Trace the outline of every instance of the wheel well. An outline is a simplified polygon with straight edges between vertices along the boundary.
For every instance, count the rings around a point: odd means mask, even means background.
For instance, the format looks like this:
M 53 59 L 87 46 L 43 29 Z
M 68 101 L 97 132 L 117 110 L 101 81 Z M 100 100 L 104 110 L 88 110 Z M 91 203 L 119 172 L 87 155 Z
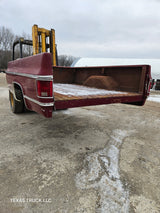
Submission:
M 16 93 L 16 89 L 17 90 L 21 91 L 23 100 L 23 102 L 25 110 L 29 109 L 28 108 L 25 101 L 23 94 L 23 90 L 21 85 L 19 83 L 15 82 L 13 83 L 14 91 L 14 95 L 16 98 L 17 100 L 18 98 Z
M 21 86 L 15 83 L 14 84 L 14 90 L 16 90 L 17 89 L 22 91 Z
M 17 92 L 17 90 L 21 91 L 22 95 L 23 98 L 23 91 L 21 85 L 20 85 L 16 83 L 14 83 L 14 94 L 16 98 L 17 99 L 18 99 L 17 94 L 16 90 Z M 25 103 L 24 102 L 24 104 L 25 104 Z

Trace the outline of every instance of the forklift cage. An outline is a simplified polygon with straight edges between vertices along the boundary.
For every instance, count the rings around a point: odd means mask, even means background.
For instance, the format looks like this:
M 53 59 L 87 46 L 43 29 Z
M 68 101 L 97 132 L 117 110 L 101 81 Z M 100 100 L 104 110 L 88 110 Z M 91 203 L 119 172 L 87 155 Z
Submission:
M 23 38 L 20 38 L 16 40 L 13 44 L 13 49 L 12 60 L 15 60 L 15 46 L 18 44 L 20 44 L 20 58 L 23 58 L 23 55 L 22 46 L 25 45 L 33 46 L 33 55 L 40 54 L 38 53 L 45 52 L 50 52 L 52 55 L 52 60 L 53 66 L 57 66 L 58 64 L 57 48 L 55 42 L 55 31 L 56 30 L 52 29 L 50 31 L 43 28 L 38 28 L 38 25 L 33 25 L 32 30 L 32 40 L 27 40 Z M 47 41 L 48 38 L 48 43 Z

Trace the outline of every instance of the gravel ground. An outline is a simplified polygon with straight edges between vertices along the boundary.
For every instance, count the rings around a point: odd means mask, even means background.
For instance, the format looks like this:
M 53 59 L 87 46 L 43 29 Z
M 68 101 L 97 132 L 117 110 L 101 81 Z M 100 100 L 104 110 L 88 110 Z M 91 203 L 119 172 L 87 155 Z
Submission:
M 8 91 L 5 81 L 5 75 L 0 72 L 0 179 L 0 213 L 7 213 L 78 213 L 111 212 L 115 213 L 119 212 L 140 213 L 156 213 L 160 212 L 160 118 L 160 103 L 149 101 L 142 107 L 120 104 L 77 108 L 63 111 L 53 112 L 53 119 L 47 119 L 33 112 L 16 115 L 11 112 L 8 99 Z

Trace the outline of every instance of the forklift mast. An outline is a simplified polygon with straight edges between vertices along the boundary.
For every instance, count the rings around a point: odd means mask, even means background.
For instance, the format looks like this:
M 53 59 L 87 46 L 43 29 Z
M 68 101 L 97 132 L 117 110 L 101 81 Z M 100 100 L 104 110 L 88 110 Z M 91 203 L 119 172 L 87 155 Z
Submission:
M 14 61 L 15 57 L 15 46 L 18 44 L 20 44 L 20 57 L 23 58 L 23 55 L 22 46 L 25 45 L 33 46 L 33 55 L 40 54 L 38 53 L 45 52 L 50 52 L 52 55 L 52 62 L 53 66 L 57 66 L 58 64 L 57 50 L 55 42 L 55 30 L 53 29 L 49 30 L 42 28 L 38 28 L 38 25 L 33 25 L 32 30 L 32 40 L 25 40 L 24 38 L 20 38 L 16 40 L 13 44 L 13 51 L 12 58 Z
M 48 52 L 52 53 L 52 56 L 53 66 L 56 66 L 56 60 L 57 62 L 56 55 L 57 55 L 56 52 L 55 35 L 55 30 L 53 29 L 49 30 L 42 28 L 38 28 L 38 25 L 33 25 L 32 30 L 33 49 L 33 55 L 37 54 L 41 52 Z

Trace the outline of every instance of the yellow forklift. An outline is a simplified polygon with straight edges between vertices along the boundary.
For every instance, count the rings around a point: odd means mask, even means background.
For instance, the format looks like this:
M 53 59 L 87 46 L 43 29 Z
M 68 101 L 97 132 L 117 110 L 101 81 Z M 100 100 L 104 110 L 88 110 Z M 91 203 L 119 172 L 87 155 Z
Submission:
M 53 66 L 58 66 L 58 62 L 57 49 L 55 42 L 55 31 L 54 29 L 48 30 L 43 28 L 39 28 L 38 25 L 33 25 L 32 30 L 32 40 L 27 40 L 23 38 L 20 38 L 16 40 L 13 44 L 13 51 L 12 60 L 15 60 L 15 48 L 18 43 L 20 47 L 20 58 L 23 58 L 23 45 L 26 45 L 33 46 L 33 55 L 35 55 L 44 52 L 48 52 L 52 54 L 52 60 Z

